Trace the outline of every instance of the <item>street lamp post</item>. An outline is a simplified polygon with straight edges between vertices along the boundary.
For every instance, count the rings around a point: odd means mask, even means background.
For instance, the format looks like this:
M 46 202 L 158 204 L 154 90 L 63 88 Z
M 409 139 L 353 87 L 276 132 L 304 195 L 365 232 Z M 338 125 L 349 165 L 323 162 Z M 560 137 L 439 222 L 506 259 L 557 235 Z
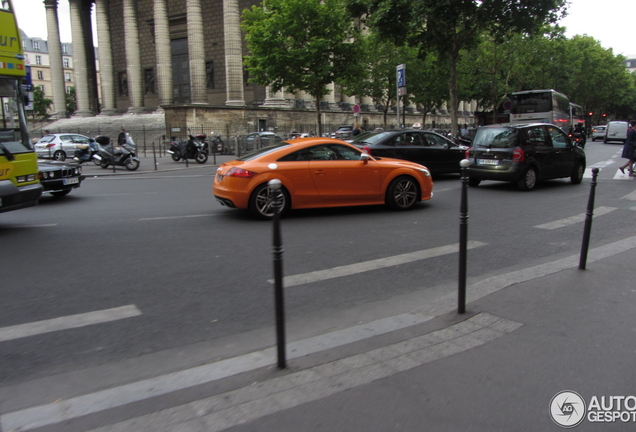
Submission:
M 277 341 L 278 367 L 282 369 L 286 367 L 285 338 L 284 299 L 283 292 L 283 254 L 282 239 L 280 225 L 280 214 L 283 204 L 283 195 L 281 190 L 282 182 L 278 179 L 272 179 L 268 183 L 270 198 L 273 210 L 273 260 L 274 264 L 275 298 L 276 329 Z

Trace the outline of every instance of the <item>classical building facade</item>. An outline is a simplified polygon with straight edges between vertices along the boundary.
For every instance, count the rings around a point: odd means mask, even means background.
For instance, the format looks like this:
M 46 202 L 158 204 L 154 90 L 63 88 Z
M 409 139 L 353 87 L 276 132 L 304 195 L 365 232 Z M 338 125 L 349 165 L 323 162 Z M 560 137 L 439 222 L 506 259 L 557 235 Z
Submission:
M 316 120 L 315 103 L 305 94 L 290 94 L 284 91 L 273 92 L 268 88 L 250 83 L 242 62 L 247 51 L 240 27 L 241 10 L 259 4 L 258 0 L 43 0 L 47 17 L 52 95 L 56 106 L 63 97 L 65 75 L 63 50 L 65 45 L 59 42 L 58 7 L 70 7 L 72 28 L 74 75 L 78 116 L 110 115 L 125 113 L 133 114 L 164 110 L 167 124 L 184 126 L 205 123 L 219 130 L 229 130 L 228 124 L 240 131 L 266 129 L 279 123 L 292 124 L 310 123 Z M 344 96 L 334 84 L 331 92 L 320 105 L 324 113 L 323 124 L 359 123 L 382 124 L 382 114 L 370 99 Z M 474 104 L 462 103 L 460 107 L 460 123 L 473 123 Z M 438 127 L 448 123 L 448 116 L 440 109 L 435 115 L 429 115 L 428 126 L 437 121 Z M 405 124 L 419 122 L 423 116 L 412 107 L 407 107 Z M 98 83 L 95 62 L 94 42 L 98 44 L 101 93 L 97 88 Z M 93 41 L 91 14 L 95 15 L 97 40 Z M 362 109 L 354 118 L 353 108 L 357 104 Z M 388 121 L 398 123 L 393 110 Z

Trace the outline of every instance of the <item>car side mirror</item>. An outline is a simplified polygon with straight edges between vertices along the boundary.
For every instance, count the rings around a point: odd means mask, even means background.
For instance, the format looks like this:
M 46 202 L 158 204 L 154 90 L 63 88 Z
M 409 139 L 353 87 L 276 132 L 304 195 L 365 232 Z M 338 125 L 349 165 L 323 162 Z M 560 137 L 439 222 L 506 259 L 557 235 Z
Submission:
M 361 156 L 361 162 L 362 160 L 365 164 L 369 161 L 371 157 L 366 153 L 362 153 Z

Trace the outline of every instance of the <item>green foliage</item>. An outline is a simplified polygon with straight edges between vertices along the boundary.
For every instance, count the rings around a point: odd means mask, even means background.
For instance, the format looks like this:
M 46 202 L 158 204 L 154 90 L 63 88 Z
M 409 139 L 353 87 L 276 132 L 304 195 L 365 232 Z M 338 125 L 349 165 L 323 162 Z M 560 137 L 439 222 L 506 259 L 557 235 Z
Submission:
M 40 87 L 35 87 L 33 94 L 33 102 L 32 100 L 33 110 L 30 112 L 33 118 L 45 119 L 49 117 L 48 111 L 50 108 L 53 102 L 51 99 L 45 98 L 44 93 Z
M 306 91 L 315 98 L 318 115 L 319 133 L 322 133 L 319 101 L 328 93 L 328 85 L 339 80 L 347 79 L 360 73 L 359 51 L 355 42 L 357 32 L 345 10 L 341 0 L 267 0 L 264 4 L 243 11 L 241 27 L 245 32 L 249 55 L 245 60 L 252 82 L 269 86 L 276 92 L 284 87 L 289 92 Z
M 72 115 L 76 112 L 77 108 L 76 99 L 76 94 L 75 89 L 74 87 L 70 87 L 68 92 L 65 94 L 66 110 L 68 116 Z

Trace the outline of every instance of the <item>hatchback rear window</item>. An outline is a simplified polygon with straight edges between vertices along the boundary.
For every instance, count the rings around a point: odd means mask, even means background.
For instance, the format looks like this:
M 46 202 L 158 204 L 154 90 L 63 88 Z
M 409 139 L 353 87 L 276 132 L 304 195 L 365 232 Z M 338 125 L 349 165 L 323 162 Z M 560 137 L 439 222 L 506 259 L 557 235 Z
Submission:
M 472 145 L 474 147 L 505 148 L 516 147 L 517 137 L 518 132 L 516 129 L 503 127 L 501 128 L 481 128 L 477 130 Z

